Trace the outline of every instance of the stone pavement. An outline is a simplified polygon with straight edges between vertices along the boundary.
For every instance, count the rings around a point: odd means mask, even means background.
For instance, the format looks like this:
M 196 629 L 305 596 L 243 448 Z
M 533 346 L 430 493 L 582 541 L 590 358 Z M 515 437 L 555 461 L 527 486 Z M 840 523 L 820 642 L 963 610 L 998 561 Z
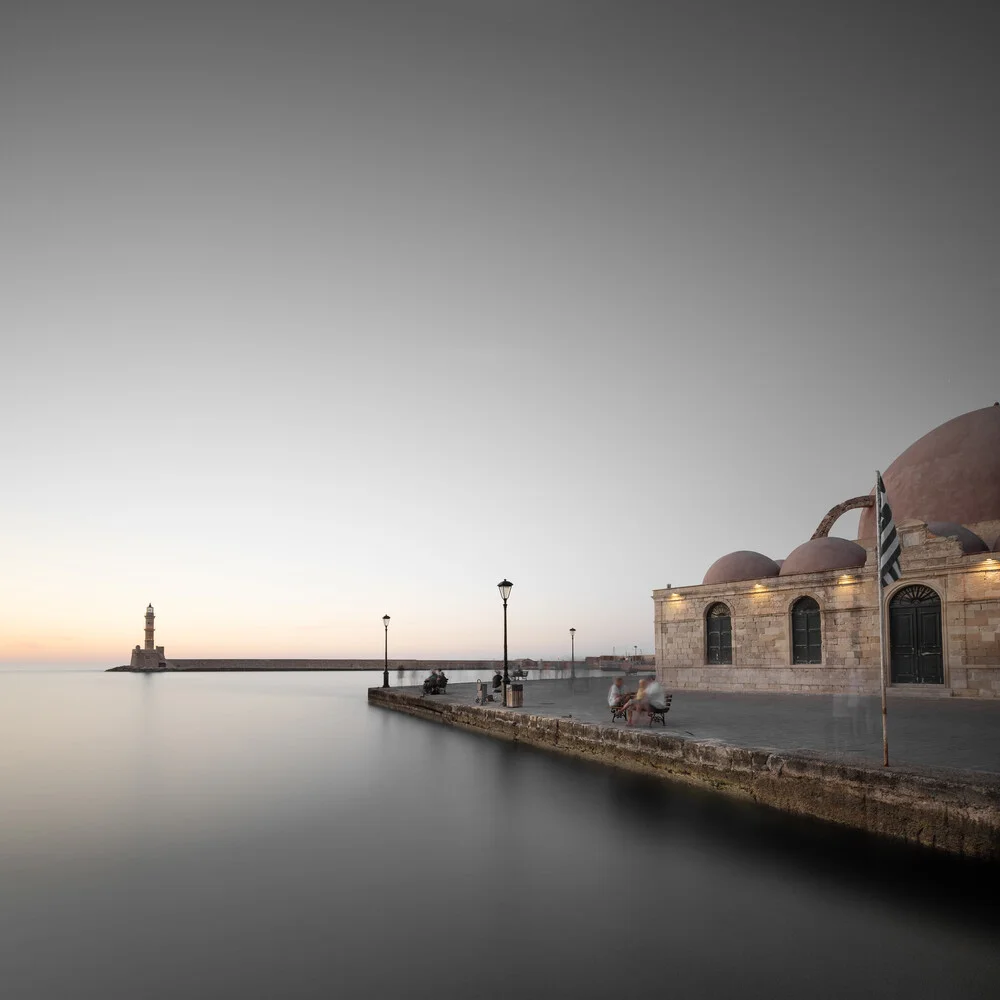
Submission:
M 664 730 L 657 724 L 652 730 L 677 737 L 713 740 L 740 747 L 824 752 L 877 764 L 882 763 L 881 699 L 843 695 L 755 694 L 676 691 Z M 888 701 L 888 737 L 890 766 L 913 765 L 1000 773 L 1000 699 L 976 700 L 921 696 L 891 691 Z M 610 677 L 524 681 L 524 706 L 510 712 L 571 718 L 578 721 L 610 724 L 610 710 L 605 706 Z M 444 700 L 474 705 L 475 683 L 449 684 Z M 406 688 L 417 694 L 421 688 Z

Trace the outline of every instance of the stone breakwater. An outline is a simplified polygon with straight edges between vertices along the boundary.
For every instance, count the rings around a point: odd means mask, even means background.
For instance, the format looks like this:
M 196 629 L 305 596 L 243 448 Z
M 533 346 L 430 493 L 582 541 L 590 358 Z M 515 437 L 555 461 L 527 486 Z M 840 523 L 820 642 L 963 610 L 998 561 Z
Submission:
M 812 752 L 738 748 L 717 741 L 685 739 L 644 729 L 616 727 L 499 708 L 470 706 L 398 689 L 370 688 L 368 703 L 417 717 L 669 779 L 706 787 L 779 809 L 964 855 L 1000 861 L 1000 775 L 924 768 L 888 769 L 855 763 Z
M 189 672 L 270 671 L 341 671 L 384 670 L 384 659 L 169 659 L 165 668 L 155 672 L 185 671 Z M 493 672 L 498 661 L 468 660 L 436 660 L 394 659 L 389 661 L 389 672 L 400 670 L 422 670 L 443 669 L 446 673 L 451 670 L 470 669 Z M 107 672 L 154 672 L 123 665 L 110 668 Z

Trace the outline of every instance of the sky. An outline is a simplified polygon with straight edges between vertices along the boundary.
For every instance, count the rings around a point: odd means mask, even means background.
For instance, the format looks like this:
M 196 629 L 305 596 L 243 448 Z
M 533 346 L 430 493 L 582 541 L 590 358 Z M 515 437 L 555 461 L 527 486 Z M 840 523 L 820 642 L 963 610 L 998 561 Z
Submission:
M 697 583 L 719 555 L 748 548 L 779 559 L 809 537 L 830 506 L 871 489 L 875 471 L 940 422 L 1000 399 L 997 369 L 1000 71 L 994 54 L 1000 15 L 995 4 L 503 0 L 111 4 L 7 4 L 0 51 L 0 663 L 123 663 L 141 638 L 145 605 L 152 601 L 167 657 L 382 657 L 386 613 L 390 658 L 502 657 L 503 611 L 496 583 L 512 580 L 507 623 L 511 657 L 568 658 L 573 626 L 576 657 L 653 648 L 653 589 Z M 854 537 L 857 513 L 841 519 L 832 533 Z

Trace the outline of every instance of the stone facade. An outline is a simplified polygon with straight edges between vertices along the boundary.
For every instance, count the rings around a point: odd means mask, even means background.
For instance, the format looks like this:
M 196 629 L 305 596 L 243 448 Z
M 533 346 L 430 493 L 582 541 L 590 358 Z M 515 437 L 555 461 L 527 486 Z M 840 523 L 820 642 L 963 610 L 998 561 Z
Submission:
M 662 589 L 653 592 L 657 675 L 668 690 L 776 691 L 814 693 L 877 693 L 880 689 L 879 621 L 875 574 L 876 556 L 873 539 L 867 543 L 867 563 L 860 569 L 775 577 L 734 583 Z M 931 535 L 924 522 L 912 520 L 897 524 L 902 544 L 902 578 L 884 591 L 888 633 L 888 609 L 896 592 L 915 583 L 931 588 L 940 598 L 943 684 L 893 685 L 897 688 L 971 697 L 1000 697 L 1000 562 L 995 552 L 965 554 L 958 540 Z M 820 609 L 822 655 L 819 663 L 793 663 L 792 607 L 801 597 L 813 597 Z M 706 615 L 717 601 L 727 605 L 731 613 L 732 663 L 709 664 Z M 1000 520 L 968 526 L 992 547 L 1000 533 Z
M 130 665 L 130 669 L 141 671 L 167 670 L 170 666 L 165 659 L 164 646 L 156 646 L 152 648 L 142 648 L 136 645 L 132 651 Z

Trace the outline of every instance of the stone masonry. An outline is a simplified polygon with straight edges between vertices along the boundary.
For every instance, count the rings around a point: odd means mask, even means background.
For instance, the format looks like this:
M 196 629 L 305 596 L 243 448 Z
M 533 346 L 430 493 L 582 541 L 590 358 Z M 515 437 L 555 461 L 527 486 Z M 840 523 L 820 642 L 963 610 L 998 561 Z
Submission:
M 775 577 L 728 584 L 661 589 L 653 592 L 657 674 L 667 690 L 775 691 L 821 693 L 875 693 L 880 689 L 878 609 L 874 568 L 877 560 L 873 544 L 867 546 L 867 564 L 861 569 Z M 887 610 L 896 591 L 916 583 L 932 588 L 940 597 L 944 685 L 918 685 L 959 697 L 1000 697 L 1000 562 L 994 552 L 965 554 L 957 539 L 932 535 L 923 522 L 912 520 L 897 524 L 902 544 L 902 578 L 884 592 Z M 820 607 L 823 658 L 820 664 L 792 664 L 791 607 L 802 596 L 812 597 Z M 730 608 L 732 635 L 732 664 L 708 664 L 706 642 L 706 613 L 718 601 Z M 968 526 L 991 543 L 1000 533 L 1000 520 Z

